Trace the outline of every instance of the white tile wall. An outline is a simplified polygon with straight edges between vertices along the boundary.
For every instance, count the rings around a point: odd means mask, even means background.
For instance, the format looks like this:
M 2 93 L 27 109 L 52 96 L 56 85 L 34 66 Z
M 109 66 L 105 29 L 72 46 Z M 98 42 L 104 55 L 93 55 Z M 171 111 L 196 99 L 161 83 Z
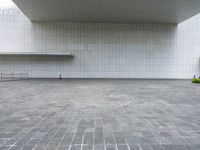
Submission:
M 73 53 L 75 57 L 71 59 L 50 58 L 46 57 L 42 58 L 6 57 L 0 57 L 0 72 L 29 72 L 30 77 L 53 77 L 57 78 L 61 72 L 63 77 L 70 78 L 192 78 L 194 74 L 200 75 L 200 16 L 197 16 L 177 26 L 173 25 L 139 24 L 112 24 L 72 23 L 31 23 L 23 14 L 19 13 L 20 14 L 0 14 L 0 52 L 68 52 Z

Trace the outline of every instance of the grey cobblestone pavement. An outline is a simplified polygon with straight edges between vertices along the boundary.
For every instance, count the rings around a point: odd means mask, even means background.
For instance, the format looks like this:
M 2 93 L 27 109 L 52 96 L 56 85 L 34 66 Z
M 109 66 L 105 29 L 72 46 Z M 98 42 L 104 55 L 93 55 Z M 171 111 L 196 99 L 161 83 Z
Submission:
M 0 82 L 0 150 L 96 150 L 200 150 L 200 85 L 194 84 L 187 80 L 97 80 L 86 80 L 72 79 L 70 80 L 37 79 L 29 80 L 6 82 Z

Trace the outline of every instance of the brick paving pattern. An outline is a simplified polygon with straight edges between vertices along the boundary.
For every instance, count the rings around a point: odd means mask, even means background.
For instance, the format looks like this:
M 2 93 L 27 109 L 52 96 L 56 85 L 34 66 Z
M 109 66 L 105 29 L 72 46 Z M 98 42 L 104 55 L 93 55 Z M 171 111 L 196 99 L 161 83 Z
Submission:
M 200 150 L 200 85 L 190 83 L 188 80 L 105 80 L 81 80 L 77 79 L 65 80 L 39 80 L 30 80 L 7 82 L 0 82 L 0 150 Z

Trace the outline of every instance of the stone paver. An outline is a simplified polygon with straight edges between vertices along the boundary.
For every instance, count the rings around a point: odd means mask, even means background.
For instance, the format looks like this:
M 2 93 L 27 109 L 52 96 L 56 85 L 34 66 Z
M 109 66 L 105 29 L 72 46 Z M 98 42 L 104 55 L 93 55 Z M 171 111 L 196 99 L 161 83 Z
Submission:
M 29 80 L 6 82 L 0 82 L 0 150 L 95 150 L 189 150 L 200 150 L 200 85 L 193 84 L 188 80 L 107 80 L 105 79 L 94 80 L 67 79 L 69 80 L 38 79 L 33 80 Z

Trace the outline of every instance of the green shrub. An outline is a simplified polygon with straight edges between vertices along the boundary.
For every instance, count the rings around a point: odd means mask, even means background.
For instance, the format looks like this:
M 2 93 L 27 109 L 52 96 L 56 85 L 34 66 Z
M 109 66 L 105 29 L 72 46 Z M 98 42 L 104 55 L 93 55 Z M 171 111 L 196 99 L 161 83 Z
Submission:
M 193 78 L 192 83 L 199 83 L 200 85 L 200 78 Z

